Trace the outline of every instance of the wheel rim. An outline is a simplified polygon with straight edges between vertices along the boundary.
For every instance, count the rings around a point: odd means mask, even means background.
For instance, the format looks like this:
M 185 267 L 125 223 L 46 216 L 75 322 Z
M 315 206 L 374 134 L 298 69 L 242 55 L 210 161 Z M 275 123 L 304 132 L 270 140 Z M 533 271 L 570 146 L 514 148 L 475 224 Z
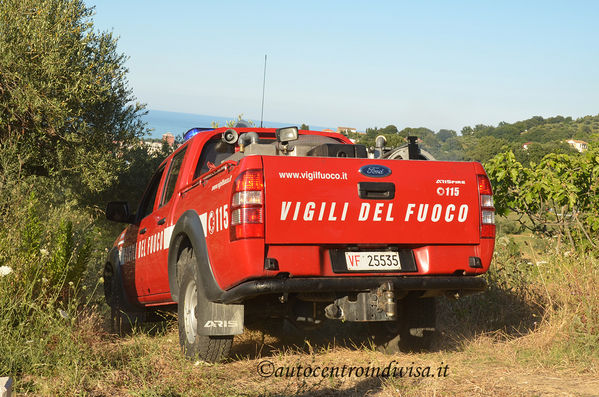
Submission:
M 187 340 L 190 344 L 194 344 L 197 334 L 197 319 L 196 315 L 197 301 L 197 289 L 195 281 L 191 280 L 187 285 L 184 297 L 184 323 Z

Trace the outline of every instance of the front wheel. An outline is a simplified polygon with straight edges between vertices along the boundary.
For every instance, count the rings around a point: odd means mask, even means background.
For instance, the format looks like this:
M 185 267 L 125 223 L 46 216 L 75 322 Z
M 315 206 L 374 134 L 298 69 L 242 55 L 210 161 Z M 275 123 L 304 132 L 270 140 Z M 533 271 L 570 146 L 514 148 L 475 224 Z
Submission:
M 201 289 L 198 288 L 199 280 L 195 264 L 195 257 L 191 249 L 186 249 L 182 254 L 178 263 L 178 270 L 182 271 L 178 310 L 178 323 L 180 344 L 184 353 L 188 358 L 193 360 L 198 359 L 208 362 L 217 362 L 223 360 L 229 355 L 232 345 L 233 335 L 219 336 L 214 336 L 200 335 L 198 331 L 203 324 L 199 324 L 200 312 L 207 307 L 208 301 L 205 297 Z

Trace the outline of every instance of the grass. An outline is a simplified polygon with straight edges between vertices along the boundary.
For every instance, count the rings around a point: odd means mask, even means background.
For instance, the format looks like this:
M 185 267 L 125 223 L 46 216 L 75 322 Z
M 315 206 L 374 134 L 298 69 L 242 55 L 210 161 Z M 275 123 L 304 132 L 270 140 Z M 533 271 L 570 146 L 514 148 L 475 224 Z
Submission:
M 85 381 L 75 382 L 75 374 L 41 379 L 39 383 L 42 387 L 35 390 L 31 395 L 73 395 L 188 396 L 231 396 L 292 395 L 319 396 L 338 395 L 351 396 L 374 395 L 386 396 L 405 395 L 529 395 L 534 389 L 538 394 L 580 389 L 584 391 L 582 381 L 589 387 L 599 387 L 594 373 L 536 364 L 532 366 L 518 359 L 519 347 L 530 346 L 531 340 L 499 342 L 491 336 L 479 336 L 459 350 L 440 350 L 432 353 L 406 354 L 390 356 L 365 348 L 358 349 L 342 346 L 310 346 L 306 344 L 295 348 L 280 344 L 275 338 L 267 335 L 265 341 L 260 331 L 248 332 L 236 340 L 238 346 L 248 346 L 253 343 L 258 350 L 265 343 L 269 349 L 267 353 L 256 357 L 246 357 L 243 348 L 234 350 L 240 356 L 228 362 L 214 365 L 186 362 L 178 352 L 176 327 L 172 324 L 163 332 L 151 336 L 148 332 L 140 332 L 122 339 L 107 338 L 94 344 L 95 361 L 103 364 L 92 377 L 92 366 L 82 369 L 90 375 Z M 364 365 L 384 367 L 394 360 L 403 365 L 430 366 L 436 369 L 442 362 L 449 365 L 449 376 L 445 378 L 401 378 L 393 379 L 358 377 L 328 378 L 263 378 L 257 375 L 256 367 L 264 359 L 272 361 L 276 366 L 340 366 Z
M 439 335 L 432 353 L 385 355 L 374 350 L 358 324 L 339 324 L 292 338 L 250 330 L 236 338 L 231 360 L 213 365 L 185 361 L 179 350 L 176 323 L 174 319 L 142 326 L 124 338 L 109 333 L 107 308 L 93 293 L 95 268 L 88 269 L 86 276 L 90 281 L 85 293 L 80 286 L 63 283 L 64 288 L 53 289 L 45 286 L 38 273 L 15 272 L 0 279 L 0 373 L 15 376 L 18 395 L 113 396 L 266 396 L 283 395 L 318 396 L 341 395 L 345 396 L 488 395 L 599 394 L 599 350 L 599 264 L 593 252 L 557 252 L 551 241 L 541 241 L 499 236 L 492 270 L 485 276 L 490 286 L 485 293 L 456 300 L 442 299 L 439 308 Z M 398 365 L 439 367 L 442 362 L 449 366 L 449 376 L 444 378 L 300 377 L 260 377 L 256 367 L 265 359 L 277 366 L 385 366 L 394 360 Z M 29 283 L 23 274 L 33 274 Z
M 515 386 L 497 380 L 497 375 L 516 377 L 533 387 L 538 379 L 557 378 L 567 383 L 576 378 L 592 382 L 596 375 L 593 371 L 566 369 L 545 364 L 529 366 L 530 358 L 518 356 L 522 349 L 537 349 L 537 339 L 525 337 L 499 341 L 491 335 L 482 335 L 466 342 L 458 349 L 443 349 L 430 353 L 388 356 L 364 347 L 356 348 L 345 345 L 319 345 L 316 341 L 298 342 L 297 348 L 282 344 L 275 338 L 256 331 L 248 332 L 237 338 L 234 353 L 237 357 L 225 363 L 210 365 L 202 363 L 191 363 L 182 358 L 178 348 L 176 325 L 171 323 L 157 333 L 141 329 L 129 337 L 117 338 L 108 334 L 98 334 L 99 324 L 80 324 L 80 342 L 89 345 L 88 358 L 70 369 L 78 368 L 78 372 L 59 373 L 37 378 L 29 391 L 31 395 L 70 395 L 191 396 L 330 395 L 360 396 L 365 395 L 413 395 L 484 395 L 488 392 L 503 394 L 526 394 L 526 384 Z M 450 366 L 449 377 L 441 379 L 390 379 L 349 377 L 341 378 L 263 378 L 257 375 L 256 367 L 264 358 L 279 366 L 311 365 L 316 366 L 370 365 L 383 367 L 393 360 L 405 365 L 439 366 L 442 361 Z M 248 355 L 248 350 L 262 352 Z

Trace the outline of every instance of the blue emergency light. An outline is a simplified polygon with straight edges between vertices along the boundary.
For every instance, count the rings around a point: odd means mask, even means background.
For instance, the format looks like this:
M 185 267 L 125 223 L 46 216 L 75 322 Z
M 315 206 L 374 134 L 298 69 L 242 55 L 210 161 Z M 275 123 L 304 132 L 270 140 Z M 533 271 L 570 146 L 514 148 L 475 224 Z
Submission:
M 199 133 L 205 131 L 209 131 L 215 129 L 213 128 L 192 128 L 185 133 L 183 137 L 184 141 L 186 141 L 190 139 Z

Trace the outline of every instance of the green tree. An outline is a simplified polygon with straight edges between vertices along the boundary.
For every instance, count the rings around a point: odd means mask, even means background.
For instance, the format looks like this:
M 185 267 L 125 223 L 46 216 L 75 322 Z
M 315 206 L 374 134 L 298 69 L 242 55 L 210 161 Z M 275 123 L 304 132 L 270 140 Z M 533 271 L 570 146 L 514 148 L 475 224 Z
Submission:
M 535 142 L 528 144 L 526 151 L 519 143 L 514 145 L 513 151 L 518 162 L 525 166 L 530 166 L 531 162 L 538 165 L 545 156 L 552 153 L 559 154 L 568 154 L 572 156 L 580 155 L 577 151 L 568 144 L 564 142 L 559 142 L 553 141 L 546 143 L 535 143 Z
M 468 126 L 466 126 L 462 128 L 461 133 L 462 136 L 469 136 L 473 134 L 473 130 L 472 127 Z
M 437 132 L 437 138 L 439 141 L 444 142 L 448 140 L 450 138 L 456 137 L 457 135 L 458 134 L 454 131 L 452 130 L 442 129 Z
M 139 139 L 145 132 L 145 125 L 141 118 L 144 113 L 144 105 L 136 103 L 126 79 L 125 56 L 117 52 L 117 41 L 110 33 L 94 31 L 92 19 L 93 11 L 80 0 L 2 0 L 0 4 L 0 139 L 18 145 L 19 159 L 25 174 L 51 177 L 67 191 L 80 198 L 98 193 L 114 183 L 125 164 L 118 155 L 121 148 Z
M 310 129 L 309 125 L 302 123 L 300 127 L 300 130 L 310 130 Z
M 379 131 L 382 134 L 397 134 L 398 132 L 398 130 L 396 126 L 394 125 L 388 125 Z
M 512 151 L 501 153 L 489 160 L 485 166 L 493 188 L 496 213 L 500 216 L 515 211 L 524 227 L 551 236 L 556 234 L 566 236 L 573 248 L 578 245 L 576 241 L 596 247 L 596 236 L 599 231 L 599 217 L 597 213 L 599 185 L 597 175 L 599 171 L 599 154 L 592 150 L 582 155 L 574 155 L 549 153 L 536 165 L 525 167 L 518 161 Z
M 474 139 L 468 141 L 468 142 L 465 146 L 465 156 L 467 160 L 472 160 L 481 162 L 485 162 L 506 149 L 508 142 L 502 139 L 495 138 L 494 136 L 484 136 L 478 139 L 473 136 Z
M 151 151 L 148 146 L 140 142 L 127 148 L 121 152 L 121 158 L 128 165 L 121 170 L 118 180 L 103 195 L 100 201 L 121 200 L 128 202 L 132 211 L 135 211 L 142 195 L 153 174 L 162 162 L 173 150 L 168 144 L 163 143 L 161 150 L 157 151 Z
M 460 138 L 461 137 L 451 137 L 441 144 L 441 146 L 438 152 L 433 153 L 436 159 L 441 160 L 451 160 L 456 161 L 463 160 L 464 156 L 464 150 Z

